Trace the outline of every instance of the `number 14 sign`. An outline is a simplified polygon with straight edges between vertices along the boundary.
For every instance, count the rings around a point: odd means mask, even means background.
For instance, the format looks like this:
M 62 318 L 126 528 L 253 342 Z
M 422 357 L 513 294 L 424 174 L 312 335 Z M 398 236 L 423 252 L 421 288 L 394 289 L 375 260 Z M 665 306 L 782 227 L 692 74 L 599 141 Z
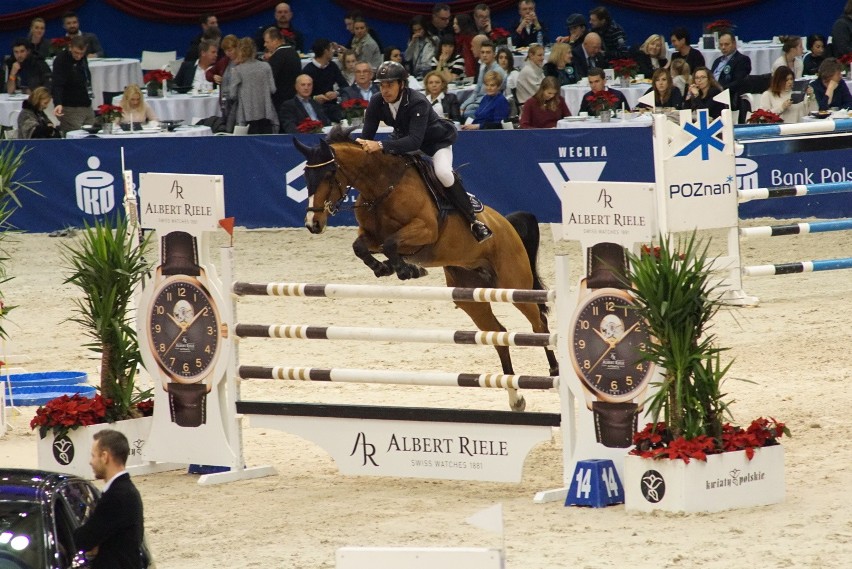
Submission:
M 612 460 L 606 459 L 592 459 L 579 461 L 576 466 L 573 477 L 564 506 L 578 506 L 603 507 L 624 502 L 624 494 L 622 485 Z

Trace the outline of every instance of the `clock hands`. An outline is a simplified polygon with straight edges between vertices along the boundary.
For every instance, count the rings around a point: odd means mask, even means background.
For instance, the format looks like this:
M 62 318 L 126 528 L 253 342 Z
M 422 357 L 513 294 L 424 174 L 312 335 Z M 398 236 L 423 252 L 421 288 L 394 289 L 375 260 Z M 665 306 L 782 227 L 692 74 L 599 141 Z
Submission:
M 195 316 L 188 322 L 180 322 L 169 313 L 168 316 L 179 326 L 180 330 L 170 345 L 163 353 L 164 357 L 175 346 L 181 336 L 203 315 L 207 313 L 208 308 L 204 307 L 202 310 L 195 314 Z
M 616 338 L 614 337 L 608 337 L 596 328 L 593 328 L 594 332 L 608 345 L 607 349 L 603 352 L 597 361 L 589 368 L 589 372 L 595 369 L 609 353 L 611 351 L 628 335 L 636 328 L 638 327 L 640 323 L 636 322 L 629 328 Z

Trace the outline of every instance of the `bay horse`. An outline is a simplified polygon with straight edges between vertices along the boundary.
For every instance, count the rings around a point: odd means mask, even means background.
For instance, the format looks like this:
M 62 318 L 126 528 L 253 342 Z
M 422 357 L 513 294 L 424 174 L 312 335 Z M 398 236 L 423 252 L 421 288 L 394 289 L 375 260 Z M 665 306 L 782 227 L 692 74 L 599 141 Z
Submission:
M 418 170 L 403 156 L 376 153 L 368 154 L 349 137 L 352 130 L 335 126 L 319 146 L 309 147 L 294 137 L 294 145 L 307 159 L 305 170 L 309 199 L 305 224 L 310 233 L 319 234 L 325 230 L 329 215 L 335 215 L 353 188 L 359 193 L 353 211 L 359 227 L 353 246 L 354 253 L 379 277 L 395 274 L 402 281 L 426 275 L 425 267 L 443 267 L 448 287 L 535 289 L 544 290 L 536 269 L 540 230 L 535 215 L 521 212 L 504 216 L 487 206 L 478 215 L 493 232 L 493 237 L 481 243 L 475 241 L 463 216 L 453 213 L 441 220 L 438 209 Z M 482 331 L 506 331 L 493 313 L 490 303 L 455 302 Z M 520 303 L 514 305 L 529 321 L 534 332 L 547 333 L 547 305 Z M 508 346 L 495 346 L 504 374 L 514 374 Z M 523 411 L 526 401 L 513 389 L 508 389 L 511 410 Z M 545 349 L 551 375 L 558 375 L 558 364 L 552 349 Z M 375 253 L 382 253 L 387 260 L 376 259 Z

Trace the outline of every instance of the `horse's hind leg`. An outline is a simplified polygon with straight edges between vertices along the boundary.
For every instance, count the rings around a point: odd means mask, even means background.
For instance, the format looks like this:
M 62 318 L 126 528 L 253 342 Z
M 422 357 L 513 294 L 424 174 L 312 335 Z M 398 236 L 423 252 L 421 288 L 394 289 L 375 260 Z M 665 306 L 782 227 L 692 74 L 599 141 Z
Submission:
M 546 316 L 543 312 L 540 305 L 534 304 L 519 303 L 514 305 L 526 318 L 530 323 L 533 331 L 537 333 L 549 333 L 548 321 Z M 555 376 L 559 376 L 559 369 L 558 362 L 553 350 L 550 348 L 544 348 L 548 362 L 550 375 Z

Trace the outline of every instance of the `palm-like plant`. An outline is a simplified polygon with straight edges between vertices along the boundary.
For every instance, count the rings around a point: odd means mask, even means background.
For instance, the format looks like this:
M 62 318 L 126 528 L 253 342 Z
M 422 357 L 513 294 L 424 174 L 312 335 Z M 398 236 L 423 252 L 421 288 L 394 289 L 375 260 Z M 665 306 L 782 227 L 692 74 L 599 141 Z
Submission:
M 717 347 L 715 334 L 708 332 L 712 319 L 723 303 L 709 267 L 712 260 L 708 258 L 708 243 L 703 245 L 694 232 L 690 237 L 677 240 L 675 245 L 669 238 L 661 237 L 659 248 L 644 248 L 640 255 L 629 254 L 630 270 L 627 279 L 639 313 L 647 322 L 652 341 L 642 356 L 666 371 L 657 392 L 647 403 L 655 425 L 662 419 L 674 438 L 682 436 L 688 440 L 703 435 L 713 437 L 721 448 L 723 415 L 731 415 L 720 385 L 731 364 L 722 365 L 720 354 L 728 348 Z
M 101 354 L 100 385 L 101 394 L 112 401 L 109 417 L 111 421 L 133 417 L 136 401 L 148 395 L 135 393 L 135 375 L 141 360 L 137 337 L 130 310 L 134 292 L 151 267 L 144 257 L 149 243 L 148 237 L 140 245 L 136 240 L 136 234 L 127 232 L 127 221 L 119 216 L 85 225 L 77 241 L 63 245 L 63 259 L 69 272 L 65 282 L 75 284 L 83 293 L 83 297 L 76 299 L 75 315 L 68 319 L 82 325 L 93 342 L 86 345 L 90 350 Z

